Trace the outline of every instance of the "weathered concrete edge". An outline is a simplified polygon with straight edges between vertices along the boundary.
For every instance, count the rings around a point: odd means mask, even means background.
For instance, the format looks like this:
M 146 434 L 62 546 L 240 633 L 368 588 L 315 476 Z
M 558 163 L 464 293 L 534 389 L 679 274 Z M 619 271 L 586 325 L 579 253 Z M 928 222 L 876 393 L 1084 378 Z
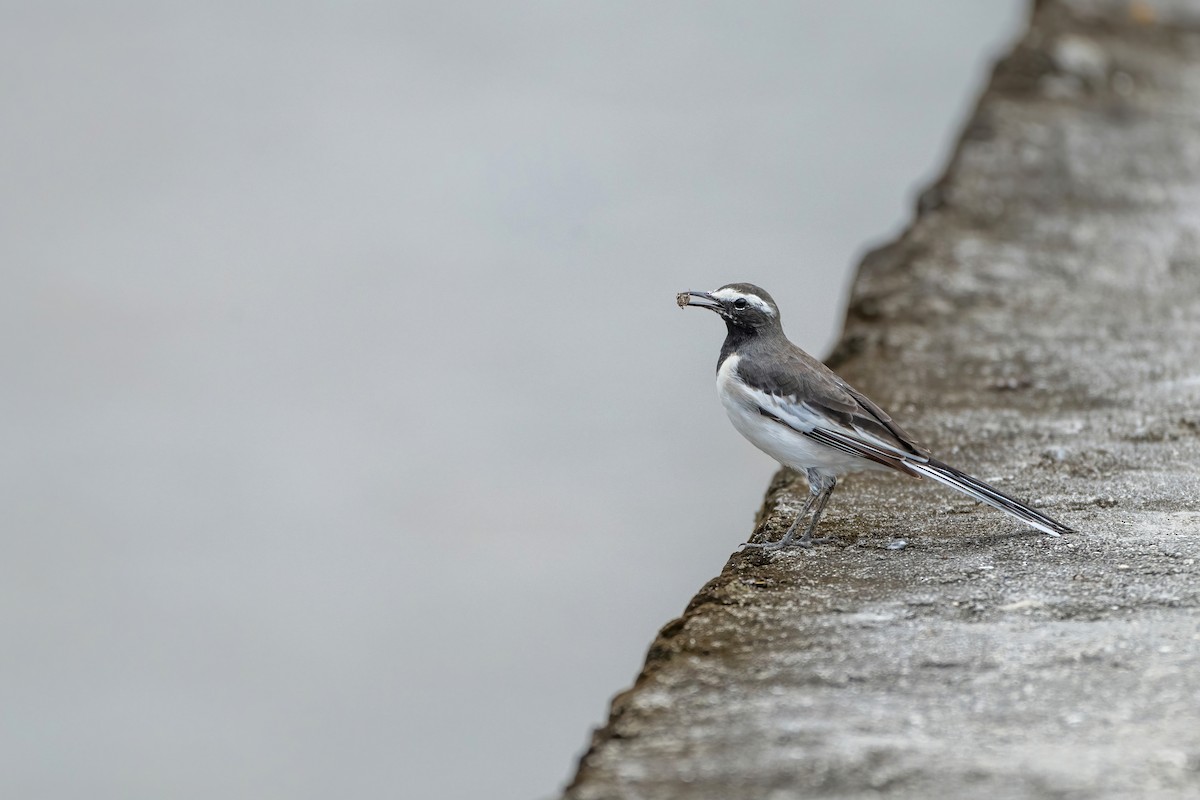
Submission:
M 1045 67 L 1035 63 L 1048 57 L 1042 49 L 1027 44 L 1028 34 L 1012 53 L 997 65 L 991 82 L 966 127 L 945 174 L 922 196 L 917 215 L 909 229 L 894 242 L 868 254 L 860 265 L 848 313 L 846 330 L 830 361 L 836 365 L 848 364 L 863 354 L 879 350 L 876 337 L 879 332 L 878 312 L 872 307 L 881 297 L 867 288 L 873 276 L 887 274 L 893 286 L 904 270 L 904 264 L 914 257 L 913 248 L 920 248 L 912 235 L 926 215 L 938 210 L 942 187 L 953 182 L 965 146 L 981 131 L 986 135 L 987 124 L 981 112 L 1000 84 L 1009 90 L 1025 81 L 1035 86 Z M 622 738 L 621 719 L 633 696 L 679 653 L 673 642 L 688 623 L 699 615 L 706 605 L 728 603 L 729 586 L 737 578 L 745 563 L 741 556 L 730 559 L 721 575 L 711 581 L 697 594 L 681 617 L 665 626 L 650 650 L 644 667 L 633 687 L 615 698 L 609 723 L 593 735 L 592 748 L 582 761 L 576 784 L 585 777 L 588 756 L 608 742 Z M 775 497 L 785 493 L 792 477 L 782 472 L 776 475 L 767 495 L 768 501 L 760 511 L 756 528 L 760 530 L 771 515 Z
M 918 195 L 911 220 L 894 239 L 868 249 L 854 269 L 854 277 L 839 338 L 824 361 L 835 370 L 863 354 L 866 346 L 864 327 L 870 327 L 872 314 L 863 310 L 864 303 L 869 302 L 860 290 L 864 276 L 876 271 L 892 269 L 895 258 L 902 255 L 914 228 L 924 216 L 937 210 L 943 203 L 943 187 L 949 184 L 958 168 L 962 149 L 978 131 L 980 114 L 998 77 L 1011 67 L 1014 59 L 1025 58 L 1020 40 L 1013 51 L 996 60 L 984 89 L 976 100 L 942 172 Z M 679 616 L 660 628 L 632 685 L 612 698 L 608 718 L 604 726 L 594 729 L 587 749 L 578 760 L 575 773 L 563 791 L 567 797 L 586 774 L 588 758 L 608 741 L 618 737 L 620 719 L 629 705 L 628 701 L 666 663 L 677 654 L 671 643 L 699 610 L 711 602 L 720 602 L 718 588 L 735 577 L 740 561 L 739 554 L 733 553 L 719 573 L 700 588 Z M 764 525 L 775 509 L 777 500 L 797 479 L 785 468 L 776 471 L 768 485 L 751 530 L 761 535 Z M 1042 4 L 1046 0 L 1032 0 L 1033 7 Z
M 981 113 L 999 75 L 1012 66 L 1013 59 L 1024 58 L 1023 43 L 1029 32 L 1029 27 L 1011 51 L 996 61 L 984 89 L 970 112 L 942 173 L 919 194 L 909 223 L 896 237 L 865 252 L 856 267 L 841 332 L 825 363 L 835 369 L 862 354 L 866 345 L 863 328 L 871 325 L 871 314 L 862 307 L 869 301 L 861 292 L 863 277 L 877 271 L 890 269 L 897 254 L 902 253 L 914 230 L 924 216 L 937 210 L 941 205 L 943 188 L 953 180 L 964 147 L 977 133 Z M 697 611 L 710 602 L 722 602 L 717 596 L 716 588 L 733 578 L 741 559 L 734 553 L 726 563 L 719 574 L 707 582 L 691 599 L 680 616 L 666 623 L 651 644 L 641 670 L 630 687 L 614 696 L 610 703 L 610 714 L 605 724 L 593 731 L 588 748 L 580 757 L 575 773 L 565 789 L 567 796 L 584 775 L 589 756 L 607 741 L 617 736 L 617 728 L 628 701 L 675 653 L 670 644 Z M 780 469 L 774 474 L 755 517 L 752 531 L 760 533 L 775 508 L 775 499 L 796 480 L 788 469 Z M 1034 7 L 1045 0 L 1034 0 Z

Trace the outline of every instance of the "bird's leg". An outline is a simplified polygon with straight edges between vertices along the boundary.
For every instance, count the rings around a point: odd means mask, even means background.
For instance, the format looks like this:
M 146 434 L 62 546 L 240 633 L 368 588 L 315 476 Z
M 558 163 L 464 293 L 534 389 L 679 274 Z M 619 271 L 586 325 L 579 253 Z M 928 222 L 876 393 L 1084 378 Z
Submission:
M 809 547 L 818 544 L 824 544 L 832 541 L 832 537 L 824 537 L 816 540 L 812 536 L 818 525 L 819 521 L 836 485 L 836 478 L 832 476 L 817 476 L 814 482 L 811 470 L 808 477 L 813 484 L 820 487 L 811 519 L 803 535 L 794 543 L 798 546 Z M 794 526 L 781 541 L 785 544 L 794 531 Z
M 793 543 L 793 538 L 801 522 L 815 505 L 814 515 L 803 536 L 796 540 L 795 544 L 802 547 L 810 547 L 816 544 L 827 543 L 830 539 L 813 539 L 812 534 L 837 481 L 835 477 L 822 475 L 814 470 L 807 471 L 810 495 L 802 509 L 798 512 L 792 524 L 782 538 L 776 542 L 757 543 L 747 542 L 742 547 L 772 551 L 784 548 Z
M 765 542 L 761 543 L 749 542 L 743 543 L 742 547 L 767 550 L 778 550 L 788 545 L 800 522 L 807 514 L 817 497 L 817 493 L 814 487 L 810 484 L 810 495 L 801 510 L 797 513 L 791 526 L 782 538 L 777 542 Z

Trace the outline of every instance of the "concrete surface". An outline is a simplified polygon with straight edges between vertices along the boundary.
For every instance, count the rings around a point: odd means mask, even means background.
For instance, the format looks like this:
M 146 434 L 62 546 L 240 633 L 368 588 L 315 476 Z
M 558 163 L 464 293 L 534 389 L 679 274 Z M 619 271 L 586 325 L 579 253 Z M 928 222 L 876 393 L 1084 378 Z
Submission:
M 944 178 L 923 195 L 915 223 L 898 241 L 867 256 L 859 271 L 843 338 L 830 363 L 944 459 L 1049 512 L 1081 532 L 1055 540 L 938 486 L 890 475 L 852 476 L 836 491 L 822 526 L 836 544 L 775 554 L 737 553 L 654 642 L 635 686 L 618 696 L 565 796 L 573 800 L 616 798 L 960 797 L 1033 798 L 1200 797 L 1200 126 L 1200 3 L 1065 1 L 1038 2 L 1029 33 L 999 66 Z M 806 493 L 802 480 L 782 471 L 769 489 L 753 535 L 777 537 Z M 786 312 L 786 297 L 803 287 L 771 287 Z M 731 548 L 749 531 L 730 531 Z

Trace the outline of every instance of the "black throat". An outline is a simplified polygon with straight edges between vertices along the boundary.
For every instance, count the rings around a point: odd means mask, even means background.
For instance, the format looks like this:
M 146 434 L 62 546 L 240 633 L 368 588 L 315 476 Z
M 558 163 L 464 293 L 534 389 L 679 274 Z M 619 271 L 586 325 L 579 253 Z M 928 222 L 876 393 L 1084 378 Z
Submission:
M 720 354 L 717 366 L 718 371 L 728 357 L 760 337 L 761 333 L 758 328 L 737 326 L 726 320 L 727 332 Z

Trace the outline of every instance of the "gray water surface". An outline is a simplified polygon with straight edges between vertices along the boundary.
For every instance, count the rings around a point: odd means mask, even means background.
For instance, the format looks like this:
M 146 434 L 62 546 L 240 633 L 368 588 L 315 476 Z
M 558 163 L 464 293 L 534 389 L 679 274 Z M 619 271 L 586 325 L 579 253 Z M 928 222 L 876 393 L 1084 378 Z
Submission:
M 729 428 L 711 387 L 722 328 L 712 315 L 674 308 L 674 292 L 750 279 L 774 293 L 794 341 L 821 355 L 834 340 L 849 270 L 863 249 L 904 224 L 916 190 L 938 172 L 993 55 L 1013 36 L 1023 11 L 1019 2 L 793 3 L 191 3 L 0 2 L 0 224 L 2 404 L 0 610 L 0 796 L 19 798 L 518 798 L 550 795 L 567 776 L 612 693 L 633 679 L 650 639 L 746 536 L 773 465 Z

